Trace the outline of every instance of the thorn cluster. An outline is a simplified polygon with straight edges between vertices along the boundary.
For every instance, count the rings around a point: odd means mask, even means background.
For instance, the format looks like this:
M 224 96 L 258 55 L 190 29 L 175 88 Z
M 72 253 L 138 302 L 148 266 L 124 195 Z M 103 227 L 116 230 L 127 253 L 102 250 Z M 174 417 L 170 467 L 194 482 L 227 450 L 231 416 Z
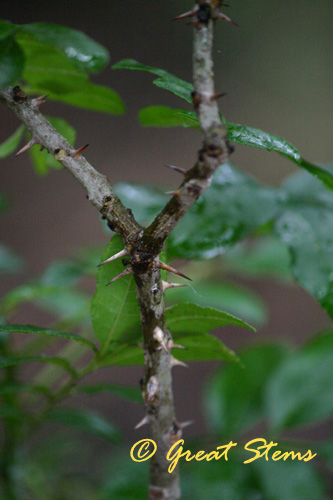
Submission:
M 211 2 L 198 2 L 193 10 L 184 13 L 174 18 L 173 21 L 193 17 L 197 18 L 187 24 L 195 26 L 197 29 L 201 29 L 201 27 L 207 25 L 211 18 L 213 21 L 222 20 L 229 22 L 234 25 L 239 26 L 227 16 L 219 11 L 219 8 L 223 6 L 228 7 L 230 6 L 219 0 L 211 0 Z

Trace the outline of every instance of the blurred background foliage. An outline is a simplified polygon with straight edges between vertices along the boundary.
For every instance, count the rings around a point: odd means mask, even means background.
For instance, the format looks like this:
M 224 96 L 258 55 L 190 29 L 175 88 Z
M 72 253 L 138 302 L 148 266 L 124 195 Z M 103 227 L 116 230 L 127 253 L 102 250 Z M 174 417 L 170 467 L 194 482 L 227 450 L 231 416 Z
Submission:
M 175 374 L 176 399 L 183 400 L 178 411 L 187 418 L 198 417 L 200 422 L 184 436 L 187 450 L 212 450 L 231 439 L 240 444 L 229 462 L 181 463 L 184 498 L 200 499 L 209 495 L 225 500 L 242 498 L 270 500 L 329 499 L 327 480 L 333 459 L 333 446 L 329 439 L 329 422 L 333 408 L 333 350 L 331 322 L 301 296 L 300 307 L 312 306 L 312 325 L 303 319 L 298 347 L 292 341 L 293 311 L 266 299 L 269 283 L 276 283 L 277 297 L 297 295 L 296 280 L 332 317 L 332 192 L 305 171 L 280 180 L 294 169 L 282 158 L 248 148 L 238 148 L 232 160 L 238 165 L 246 164 L 246 174 L 231 164 L 220 168 L 211 187 L 169 239 L 164 259 L 186 259 L 181 268 L 195 280 L 193 286 L 167 291 L 169 325 L 177 341 L 189 348 L 176 356 L 183 361 L 216 360 L 212 370 L 198 363 L 191 365 L 188 377 Z M 77 202 L 78 215 L 69 225 L 75 190 L 51 191 L 71 182 L 58 171 L 59 164 L 35 145 L 30 156 L 36 172 L 50 177 L 30 177 L 23 163 L 7 165 L 0 202 L 6 229 L 0 251 L 0 271 L 7 280 L 0 306 L 2 328 L 1 345 L 2 488 L 2 499 L 136 499 L 146 498 L 148 465 L 133 463 L 128 455 L 131 444 L 141 437 L 129 430 L 143 414 L 138 386 L 132 382 L 140 377 L 141 368 L 124 371 L 116 366 L 141 364 L 140 332 L 134 285 L 127 280 L 106 288 L 104 284 L 118 274 L 121 263 L 96 269 L 96 264 L 121 248 L 115 236 L 104 250 L 106 238 L 93 216 Z M 184 26 L 170 25 L 169 19 L 190 7 L 188 2 L 167 3 L 101 2 L 93 12 L 89 3 L 72 1 L 73 26 L 93 36 L 100 44 L 70 29 L 31 24 L 37 21 L 63 23 L 63 7 L 36 2 L 28 12 L 6 6 L 3 18 L 27 26 L 20 28 L 5 22 L 1 24 L 2 86 L 17 82 L 21 74 L 26 92 L 50 95 L 47 111 L 54 125 L 74 146 L 75 134 L 95 139 L 95 165 L 121 164 L 110 180 L 125 180 L 114 189 L 142 223 L 149 223 L 167 199 L 160 184 L 170 184 L 171 175 L 151 166 L 163 162 L 190 164 L 200 139 L 195 130 L 138 130 L 136 115 L 140 108 L 153 104 L 179 107 L 181 101 L 151 85 L 151 76 L 122 71 L 110 71 L 109 55 L 103 44 L 111 51 L 112 63 L 124 57 L 133 57 L 190 81 L 190 35 Z M 217 79 L 232 93 L 223 103 L 223 115 L 229 120 L 253 126 L 281 135 L 296 144 L 304 157 L 318 164 L 332 160 L 330 135 L 332 67 L 328 59 L 333 11 L 331 2 L 293 2 L 233 2 L 231 16 L 243 27 L 239 31 L 227 25 L 218 26 L 216 43 Z M 245 466 L 241 446 L 253 436 L 276 440 L 282 450 L 311 450 L 319 454 L 312 462 L 266 462 L 264 458 Z M 16 123 L 12 131 L 10 114 L 0 150 L 0 158 L 8 158 L 29 135 Z M 269 317 L 275 305 L 291 329 L 272 339 Z M 130 126 L 121 118 L 110 118 L 60 106 L 52 101 L 117 115 L 126 111 L 122 98 L 126 101 Z M 125 306 L 118 328 L 108 333 L 105 328 L 119 313 L 118 296 Z M 260 328 L 254 343 L 252 332 L 233 330 L 248 323 Z M 146 163 L 146 179 L 160 185 L 158 189 L 130 183 L 144 179 Z M 24 207 L 26 228 L 18 234 L 17 223 Z M 160 112 L 149 116 L 150 125 L 159 125 Z M 125 42 L 121 20 L 126 17 L 129 28 Z M 195 310 L 198 319 L 196 328 L 187 326 Z M 43 225 L 53 241 L 42 242 Z M 234 347 L 246 343 L 234 353 L 221 340 Z M 95 85 L 96 72 L 107 68 Z M 197 380 L 203 396 L 192 388 Z M 117 138 L 109 151 L 110 134 Z M 223 325 L 217 336 L 208 333 Z M 155 21 L 157 12 L 162 17 L 159 27 Z M 77 250 L 67 251 L 72 240 Z M 91 230 L 94 237 L 81 236 Z M 73 233 L 64 246 L 67 232 Z M 220 360 L 229 360 L 221 369 Z M 94 131 L 89 119 L 94 115 Z M 97 279 L 97 289 L 89 309 Z M 82 116 L 88 123 L 82 129 Z M 27 322 L 45 326 L 30 327 Z

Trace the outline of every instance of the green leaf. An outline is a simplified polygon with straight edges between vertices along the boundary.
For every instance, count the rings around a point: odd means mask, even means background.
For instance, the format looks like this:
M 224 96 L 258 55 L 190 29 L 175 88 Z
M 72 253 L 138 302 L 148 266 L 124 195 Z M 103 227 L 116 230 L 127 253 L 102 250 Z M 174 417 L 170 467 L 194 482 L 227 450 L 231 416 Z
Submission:
M 239 363 L 239 359 L 235 352 L 228 348 L 215 336 L 204 333 L 183 336 L 176 333 L 174 339 L 176 343 L 186 348 L 186 350 L 179 349 L 176 354 L 172 353 L 176 358 L 182 361 L 226 361 Z
M 227 312 L 234 315 L 238 315 L 242 317 L 247 321 L 260 325 L 266 321 L 266 309 L 263 303 L 258 296 L 251 291 L 242 286 L 233 283 L 219 282 L 197 282 L 192 287 L 176 288 L 169 294 L 167 295 L 166 299 L 174 304 L 181 302 L 194 302 L 202 306 L 210 306 Z
M 266 461 L 263 457 L 253 463 L 253 467 L 256 471 L 262 493 L 264 498 L 278 500 L 327 500 L 322 483 L 321 479 L 311 463 L 295 461 Z
M 90 296 L 82 292 L 56 286 L 49 286 L 37 283 L 33 283 L 20 286 L 10 291 L 4 298 L 0 304 L 0 311 L 4 314 L 8 314 L 13 313 L 17 307 L 27 302 L 33 302 L 39 307 L 50 312 L 54 313 L 59 316 L 61 320 L 67 323 L 76 324 L 82 322 L 87 322 L 89 318 L 89 304 Z
M 76 334 L 67 333 L 48 329 L 30 325 L 15 325 L 12 324 L 8 325 L 0 325 L 0 331 L 9 333 L 24 334 L 34 334 L 50 336 L 75 341 L 88 346 L 96 352 L 97 352 L 96 346 L 91 342 Z
M 310 346 L 286 360 L 281 365 L 270 380 L 265 390 L 265 403 L 270 426 L 276 430 L 280 430 L 313 423 L 333 416 L 333 348 L 332 344 L 333 334 L 327 335 L 330 339 L 330 348 L 327 342 L 320 345 Z
M 228 131 L 228 139 L 232 142 L 243 145 L 255 147 L 268 151 L 272 151 L 276 152 L 292 161 L 318 179 L 329 189 L 333 190 L 333 176 L 330 172 L 311 163 L 302 158 L 301 154 L 291 143 L 280 137 L 252 127 L 228 122 L 226 123 Z M 140 110 L 139 115 L 139 121 L 143 126 L 158 127 L 170 127 L 179 126 L 200 129 L 197 113 L 190 111 L 172 108 L 165 106 L 150 106 Z
M 109 353 L 102 358 L 101 358 L 98 364 L 99 367 L 116 365 L 123 366 L 138 365 L 143 366 L 144 364 L 143 349 L 137 345 L 129 344 L 118 344 L 114 343 L 110 345 Z
M 6 245 L 0 244 L 0 274 L 15 274 L 21 271 L 23 267 L 23 260 L 10 250 Z
M 105 68 L 109 61 L 109 54 L 106 48 L 101 45 L 90 38 L 82 32 L 60 25 L 45 23 L 34 23 L 20 26 L 20 31 L 31 36 L 40 42 L 44 43 L 61 50 L 67 57 L 72 60 L 81 67 L 88 71 L 98 72 Z
M 125 110 L 124 103 L 116 92 L 107 87 L 94 84 L 89 81 L 86 72 L 69 59 L 62 52 L 57 49 L 34 40 L 21 34 L 19 40 L 25 52 L 26 60 L 26 65 L 23 76 L 28 85 L 24 87 L 26 92 L 30 94 L 47 94 L 50 100 L 62 102 L 86 109 L 116 114 L 122 114 Z
M 47 150 L 40 151 L 40 146 L 36 145 L 29 150 L 31 160 L 34 166 L 36 172 L 40 175 L 44 175 L 48 172 L 51 167 L 58 170 L 62 168 L 61 163 L 56 160 Z M 71 145 L 74 145 L 76 134 L 75 129 L 70 125 L 65 120 L 61 118 L 51 117 L 47 117 L 48 120 L 55 129 L 63 136 L 64 136 Z
M 21 48 L 17 42 L 16 42 L 13 37 L 7 45 L 6 41 L 7 39 L 1 42 L 3 47 L 6 42 L 6 47 L 1 51 L 0 60 L 1 71 L 0 74 L 0 89 L 4 88 L 11 84 L 15 83 L 20 77 L 23 71 L 25 62 L 25 57 L 23 52 Z
M 176 334 L 184 333 L 197 334 L 206 333 L 216 328 L 227 326 L 237 326 L 247 328 L 255 331 L 255 329 L 241 320 L 229 314 L 210 307 L 204 307 L 194 304 L 179 304 L 166 309 L 166 318 L 167 324 L 171 331 Z
M 161 88 L 169 91 L 190 103 L 192 102 L 191 94 L 194 89 L 193 85 L 173 75 L 162 69 L 149 66 L 140 63 L 132 59 L 125 59 L 113 65 L 112 69 L 118 69 L 139 70 L 149 72 L 160 77 L 152 82 L 157 86 Z
M 174 127 L 179 126 L 186 127 L 193 126 L 193 122 L 183 113 L 183 110 L 178 109 L 174 109 L 167 106 L 150 106 L 144 108 L 139 111 L 139 120 L 141 125 L 149 127 Z
M 288 350 L 283 345 L 257 345 L 243 350 L 239 355 L 243 368 L 233 364 L 219 371 L 213 376 L 208 385 L 205 397 L 205 405 L 209 426 L 220 436 L 224 438 L 229 437 L 235 441 L 237 434 L 245 432 L 252 428 L 262 416 L 265 382 L 271 374 L 273 374 L 282 361 L 287 356 Z
M 102 354 L 106 354 L 110 346 L 110 342 L 127 342 L 133 339 L 133 335 L 137 335 L 139 330 L 140 320 L 139 311 L 136 294 L 136 289 L 134 279 L 132 275 L 126 276 L 120 279 L 108 286 L 106 286 L 111 280 L 124 270 L 121 258 L 117 260 L 99 267 L 97 275 L 97 283 L 96 292 L 92 300 L 91 307 L 91 313 L 92 321 L 95 332 L 101 343 L 101 348 Z M 108 244 L 102 257 L 101 262 L 123 249 L 124 245 L 120 237 L 116 234 Z
M 43 94 L 48 93 L 48 99 L 52 100 L 56 102 L 62 102 L 77 107 L 93 111 L 102 112 L 114 115 L 122 115 L 126 110 L 124 102 L 120 97 L 117 92 L 110 88 L 105 86 L 94 84 L 88 81 L 81 81 L 73 88 L 69 87 L 61 92 L 58 91 L 60 87 L 54 87 L 52 82 L 49 82 L 36 85 L 27 90 L 28 93 L 39 94 Z
M 102 392 L 107 392 L 115 395 L 130 401 L 136 402 L 142 404 L 142 397 L 140 389 L 133 387 L 126 386 L 106 383 L 99 383 L 101 384 L 96 384 L 82 385 L 77 388 L 78 392 L 86 394 L 90 396 L 98 395 Z
M 0 159 L 2 159 L 12 154 L 17 148 L 22 138 L 24 133 L 25 127 L 24 125 L 21 125 L 9 138 L 0 145 Z
M 83 410 L 73 409 L 60 409 L 54 410 L 48 415 L 48 419 L 58 423 L 68 425 L 84 433 L 90 433 L 111 441 L 115 442 L 119 440 L 119 434 L 115 427 L 107 420 L 95 413 Z
M 291 258 L 291 267 L 295 278 L 309 293 L 315 297 L 333 318 L 333 220 L 332 216 L 333 200 L 333 194 L 325 189 L 319 181 L 305 174 L 299 173 L 287 180 L 283 187 L 285 201 L 284 205 L 285 209 L 275 223 L 275 232 L 288 247 Z
M 0 368 L 6 368 L 12 366 L 16 366 L 21 364 L 34 362 L 49 363 L 54 364 L 60 366 L 69 373 L 72 377 L 76 377 L 76 373 L 67 360 L 62 358 L 42 355 L 43 356 L 28 356 L 22 357 L 18 356 L 14 357 L 0 357 Z
M 2 48 L 2 44 L 6 42 L 8 38 L 12 37 L 15 33 L 17 28 L 16 25 L 11 23 L 11 22 L 0 20 L 0 45 Z M 0 54 L 1 56 L 1 52 L 0 50 Z
M 4 384 L 0 386 L 0 396 L 12 395 L 17 394 L 23 392 L 31 392 L 44 395 L 48 399 L 52 399 L 52 394 L 47 386 L 40 385 L 24 384 Z
M 239 241 L 261 226 L 273 220 L 279 210 L 278 193 L 273 188 L 263 187 L 250 177 L 226 163 L 218 168 L 214 175 L 212 183 L 209 190 L 205 191 L 177 226 L 168 240 L 167 249 L 169 257 L 208 259 L 221 255 L 232 245 Z
M 225 254 L 223 262 L 226 266 L 228 270 L 235 274 L 248 277 L 252 279 L 260 279 L 264 278 L 277 280 L 286 283 L 290 282 L 292 278 L 290 267 L 290 260 L 288 251 L 285 245 L 276 237 L 267 237 L 256 241 L 250 245 L 246 244 L 241 244 L 235 247 Z
M 267 133 L 255 128 L 237 124 L 229 123 L 227 124 L 228 132 L 228 137 L 230 141 L 240 144 L 253 146 L 270 151 L 274 151 L 289 159 L 324 183 L 326 187 L 332 190 L 333 188 L 333 175 L 329 172 L 304 160 L 297 149 L 287 141 L 276 135 Z

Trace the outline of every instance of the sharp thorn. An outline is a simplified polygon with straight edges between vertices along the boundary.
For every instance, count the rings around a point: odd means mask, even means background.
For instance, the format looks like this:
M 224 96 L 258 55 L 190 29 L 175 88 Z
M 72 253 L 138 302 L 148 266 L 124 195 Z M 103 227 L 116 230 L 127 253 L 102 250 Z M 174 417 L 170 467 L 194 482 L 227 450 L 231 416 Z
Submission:
M 149 419 L 146 415 L 134 428 L 134 430 L 136 430 L 145 425 L 149 424 Z
M 238 27 L 239 27 L 239 25 L 233 21 L 227 16 L 220 12 L 219 11 L 216 15 L 216 19 L 219 19 L 229 22 L 234 25 Z
M 195 421 L 193 420 L 188 420 L 190 421 L 186 421 L 179 423 L 178 424 L 179 428 L 183 429 L 193 424 L 194 424 Z
M 160 261 L 157 262 L 157 267 L 180 276 L 191 281 L 192 281 L 191 278 L 190 278 L 182 273 L 164 263 Z
M 189 17 L 193 17 L 196 13 L 197 12 L 197 8 L 193 10 L 182 14 L 172 19 L 172 21 L 174 21 L 184 19 Z
M 188 285 L 177 283 L 172 283 L 166 282 L 163 280 L 162 279 L 163 292 L 171 288 L 182 287 L 184 287 Z
M 187 348 L 181 345 L 176 344 L 172 341 L 174 340 L 169 340 L 168 344 L 168 348 L 170 349 L 177 348 L 185 350 L 187 350 Z
M 224 93 L 220 92 L 221 93 L 217 93 L 211 96 L 210 101 L 212 102 L 218 99 L 227 95 L 228 94 Z
M 153 334 L 153 338 L 158 342 L 163 350 L 168 353 L 168 349 L 163 330 L 159 327 L 156 327 L 154 330 Z
M 188 368 L 188 365 L 185 363 L 177 359 L 172 356 L 170 358 L 170 363 L 171 367 L 178 366 L 180 366 Z
M 114 278 L 108 283 L 105 285 L 107 286 L 111 284 L 121 278 L 130 274 L 133 274 L 132 268 L 130 267 L 126 269 Z
M 165 195 L 171 195 L 176 196 L 181 192 L 178 190 L 174 191 L 171 191 L 165 192 Z
M 44 95 L 36 98 L 31 101 L 32 106 L 36 108 L 38 108 L 43 104 L 46 102 L 46 97 L 47 99 L 48 95 Z
M 178 172 L 184 175 L 186 175 L 186 170 L 179 167 L 168 164 L 165 164 L 166 167 L 173 170 Z
M 128 255 L 128 253 L 126 249 L 123 249 L 123 250 L 112 256 L 103 262 L 98 265 L 97 267 L 99 267 L 105 264 L 113 261 L 119 258 L 124 257 Z
M 35 138 L 32 138 L 29 142 L 16 153 L 13 157 L 14 158 L 22 154 L 26 151 L 30 149 L 33 146 L 39 143 L 37 141 Z
M 79 158 L 80 157 L 82 152 L 90 145 L 88 144 L 86 144 L 86 145 L 76 150 L 71 151 L 71 156 L 75 158 Z

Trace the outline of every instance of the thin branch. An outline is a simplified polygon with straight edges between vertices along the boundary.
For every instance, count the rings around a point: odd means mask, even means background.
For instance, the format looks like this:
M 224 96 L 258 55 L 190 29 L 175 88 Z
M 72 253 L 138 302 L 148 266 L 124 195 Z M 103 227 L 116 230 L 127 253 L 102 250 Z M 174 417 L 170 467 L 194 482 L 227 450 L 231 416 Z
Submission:
M 34 143 L 46 149 L 76 178 L 86 191 L 89 200 L 103 215 L 108 221 L 110 228 L 114 231 L 120 234 L 125 242 L 130 245 L 132 241 L 141 228 L 136 222 L 131 212 L 124 207 L 113 191 L 106 176 L 95 170 L 83 156 L 75 154 L 76 152 L 67 141 L 46 119 L 40 112 L 38 99 L 30 100 L 23 96 L 21 99 L 17 99 L 17 93 L 11 88 L 0 91 L 0 100 L 10 109 L 14 112 L 21 122 L 23 122 L 32 135 Z
M 212 54 L 214 21 L 217 17 L 217 11 L 214 6 L 217 2 L 212 2 L 211 13 L 209 21 L 203 24 L 196 21 L 194 31 L 193 62 L 193 78 L 195 91 L 193 95 L 193 105 L 198 114 L 200 124 L 204 137 L 202 149 L 198 153 L 198 160 L 194 167 L 187 172 L 184 180 L 165 207 L 146 230 L 144 236 L 145 243 L 151 248 L 153 244 L 156 254 L 160 252 L 165 241 L 174 228 L 203 192 L 211 184 L 211 178 L 217 167 L 227 161 L 232 151 L 227 139 L 227 129 L 221 121 L 216 97 L 220 95 L 215 92 Z

